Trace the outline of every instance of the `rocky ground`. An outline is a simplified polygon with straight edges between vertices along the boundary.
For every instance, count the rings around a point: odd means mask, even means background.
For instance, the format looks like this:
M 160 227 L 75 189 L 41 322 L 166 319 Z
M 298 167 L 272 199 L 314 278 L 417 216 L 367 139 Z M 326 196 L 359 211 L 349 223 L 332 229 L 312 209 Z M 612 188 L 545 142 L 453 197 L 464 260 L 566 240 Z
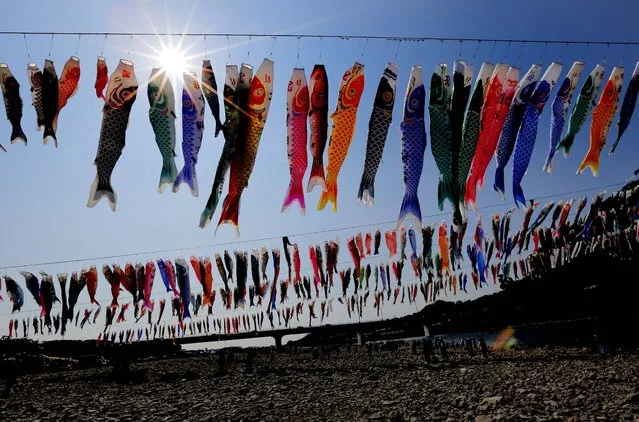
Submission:
M 639 354 L 594 355 L 587 351 L 570 349 L 510 351 L 470 357 L 465 351 L 450 349 L 450 361 L 427 365 L 419 347 L 415 355 L 411 347 L 403 346 L 396 350 L 342 349 L 329 355 L 318 351 L 290 349 L 280 354 L 266 349 L 258 350 L 249 371 L 244 351 L 236 352 L 224 370 L 219 370 L 216 356 L 203 355 L 177 359 L 131 364 L 132 373 L 128 381 L 114 380 L 110 367 L 19 377 L 6 399 L 0 400 L 0 420 L 44 421 L 91 420 L 136 421 L 140 420 L 237 421 L 480 421 L 502 420 L 639 421 Z

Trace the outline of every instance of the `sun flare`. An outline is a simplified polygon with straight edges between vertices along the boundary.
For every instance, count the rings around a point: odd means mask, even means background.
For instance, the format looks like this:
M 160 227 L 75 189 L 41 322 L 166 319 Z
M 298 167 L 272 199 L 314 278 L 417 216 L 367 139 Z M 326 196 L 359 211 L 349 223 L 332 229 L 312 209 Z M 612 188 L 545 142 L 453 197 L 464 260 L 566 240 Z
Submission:
M 159 54 L 158 60 L 160 64 L 165 70 L 169 76 L 176 77 L 181 76 L 184 71 L 185 73 L 187 66 L 187 60 L 185 54 L 177 48 L 165 47 Z

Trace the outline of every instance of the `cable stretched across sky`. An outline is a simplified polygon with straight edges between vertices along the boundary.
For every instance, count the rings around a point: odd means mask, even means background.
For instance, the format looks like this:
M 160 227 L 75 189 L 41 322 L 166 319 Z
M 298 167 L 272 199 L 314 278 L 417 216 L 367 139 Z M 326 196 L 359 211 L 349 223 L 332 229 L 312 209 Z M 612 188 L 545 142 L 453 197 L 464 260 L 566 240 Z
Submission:
M 559 39 L 523 39 L 464 37 L 447 37 L 425 36 L 418 37 L 410 36 L 387 36 L 358 34 L 354 35 L 338 34 L 301 34 L 279 33 L 231 33 L 209 32 L 121 32 L 115 31 L 111 32 L 85 31 L 70 32 L 62 31 L 0 31 L 0 36 L 7 35 L 38 36 L 95 36 L 118 37 L 145 37 L 166 36 L 197 37 L 270 38 L 326 39 L 341 39 L 380 40 L 410 42 L 424 42 L 431 41 L 444 42 L 448 41 L 457 42 L 480 42 L 546 44 L 577 44 L 600 45 L 639 45 L 639 40 L 581 40 Z
M 0 270 L 16 269 L 21 268 L 62 264 L 91 261 L 98 261 L 135 256 L 158 254 L 189 250 L 197 250 L 216 247 L 226 246 L 249 243 L 257 243 L 272 240 L 279 239 L 283 236 L 294 237 L 299 237 L 308 236 L 325 233 L 359 229 L 374 226 L 381 226 L 391 224 L 396 224 L 396 219 L 387 221 L 358 225 L 345 226 L 332 229 L 304 232 L 257 238 L 189 247 L 173 248 L 132 253 L 75 259 L 25 264 L 5 266 L 1 266 Z M 615 183 L 576 190 L 567 191 L 555 194 L 546 195 L 530 199 L 540 200 L 569 195 L 618 186 L 628 182 L 626 180 Z M 449 212 L 441 212 L 422 216 L 425 219 L 450 215 Z M 507 205 L 503 202 L 479 207 L 478 210 L 494 208 Z

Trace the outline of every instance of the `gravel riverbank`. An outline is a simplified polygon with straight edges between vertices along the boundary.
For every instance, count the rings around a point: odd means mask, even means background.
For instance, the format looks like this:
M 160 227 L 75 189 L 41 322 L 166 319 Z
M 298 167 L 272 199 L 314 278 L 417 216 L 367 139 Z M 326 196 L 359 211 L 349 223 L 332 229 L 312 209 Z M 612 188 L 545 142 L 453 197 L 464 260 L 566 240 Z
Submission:
M 252 362 L 252 373 L 247 372 L 246 351 L 237 351 L 223 371 L 218 370 L 217 356 L 204 355 L 131 364 L 132 379 L 124 383 L 111 380 L 111 367 L 18 377 L 7 399 L 0 400 L 1 420 L 44 421 L 76 420 L 169 421 L 173 420 L 204 421 L 413 421 L 568 420 L 575 421 L 606 420 L 610 421 L 639 420 L 639 354 L 599 356 L 580 349 L 533 349 L 492 353 L 487 357 L 479 355 L 471 357 L 463 350 L 451 348 L 449 362 L 427 364 L 418 346 L 416 355 L 410 346 L 402 346 L 397 350 L 371 350 L 353 347 L 328 354 L 306 349 L 291 349 L 279 354 L 267 349 L 258 350 Z

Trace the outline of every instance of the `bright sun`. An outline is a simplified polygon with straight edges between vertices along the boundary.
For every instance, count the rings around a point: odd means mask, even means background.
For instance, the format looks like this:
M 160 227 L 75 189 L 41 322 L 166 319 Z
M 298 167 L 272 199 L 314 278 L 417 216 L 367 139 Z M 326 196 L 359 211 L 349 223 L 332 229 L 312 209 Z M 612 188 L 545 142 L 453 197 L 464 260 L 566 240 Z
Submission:
M 174 77 L 181 76 L 184 71 L 186 71 L 187 64 L 185 54 L 177 49 L 169 47 L 165 47 L 159 54 L 159 61 L 160 65 L 164 67 L 165 71 L 170 75 Z

